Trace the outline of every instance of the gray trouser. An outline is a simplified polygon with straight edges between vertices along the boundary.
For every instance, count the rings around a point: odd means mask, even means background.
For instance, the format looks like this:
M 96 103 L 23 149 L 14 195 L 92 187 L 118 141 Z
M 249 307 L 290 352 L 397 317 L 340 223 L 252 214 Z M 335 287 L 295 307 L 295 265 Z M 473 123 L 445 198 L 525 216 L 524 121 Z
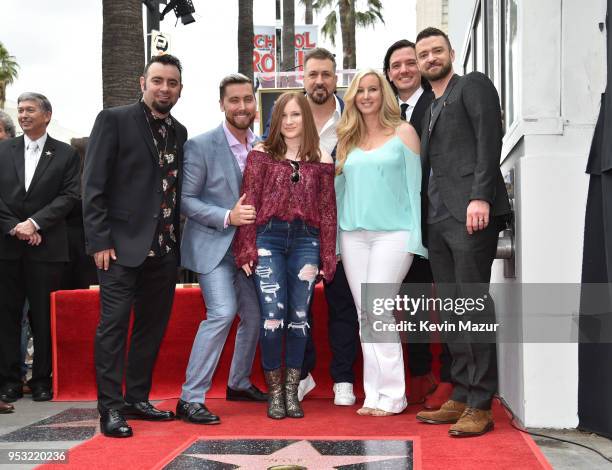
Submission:
M 252 279 L 248 278 L 242 270 L 237 269 L 233 256 L 229 252 L 210 273 L 198 275 L 199 281 L 206 306 L 206 319 L 201 322 L 193 344 L 186 375 L 186 380 L 182 388 L 181 400 L 192 402 L 204 403 L 206 392 L 210 389 L 213 376 L 230 329 L 236 314 L 240 317 L 235 343 L 228 384 L 232 389 L 245 390 L 251 386 L 250 375 L 259 335 L 260 316 L 257 297 Z

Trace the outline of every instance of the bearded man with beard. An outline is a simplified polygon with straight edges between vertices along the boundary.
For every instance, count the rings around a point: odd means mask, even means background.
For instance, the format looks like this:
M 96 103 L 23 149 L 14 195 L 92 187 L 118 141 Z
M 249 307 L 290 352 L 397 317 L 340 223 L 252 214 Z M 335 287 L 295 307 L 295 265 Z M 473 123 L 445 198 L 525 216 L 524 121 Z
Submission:
M 250 376 L 260 330 L 260 315 L 257 296 L 253 282 L 236 266 L 231 247 L 238 226 L 255 223 L 255 207 L 244 203 L 245 196 L 239 193 L 248 152 L 252 149 L 256 137 L 250 129 L 256 114 L 256 103 L 252 81 L 242 74 L 232 74 L 222 79 L 220 86 L 220 107 L 225 116 L 222 124 L 212 130 L 187 141 L 185 147 L 184 182 L 182 190 L 182 212 L 186 217 L 182 242 L 182 265 L 197 273 L 207 310 L 206 319 L 201 322 L 193 344 L 180 399 L 176 407 L 177 416 L 185 421 L 198 424 L 218 424 L 220 419 L 206 408 L 205 399 L 231 326 L 236 315 L 240 315 L 226 396 L 227 400 L 267 401 L 267 396 L 251 383 Z
M 149 399 L 154 364 L 171 313 L 179 260 L 179 233 L 183 148 L 188 132 L 170 113 L 180 96 L 182 88 L 180 60 L 170 55 L 162 55 L 149 60 L 140 81 L 143 100 L 134 104 L 107 109 L 100 112 L 92 130 L 83 169 L 83 215 L 87 254 L 94 256 L 100 287 L 100 316 L 95 339 L 95 361 L 101 430 L 108 437 L 131 437 L 132 431 L 125 418 L 170 422 L 174 417 L 172 412 L 159 410 L 152 406 Z M 134 310 L 134 320 L 126 365 L 126 343 L 132 306 Z M 125 370 L 125 396 L 121 389 Z
M 422 179 L 422 218 L 423 242 L 427 247 L 435 284 L 442 298 L 487 298 L 485 310 L 466 314 L 480 323 L 495 323 L 494 305 L 488 293 L 492 264 L 496 252 L 498 233 L 503 227 L 510 212 L 509 200 L 499 165 L 502 145 L 502 120 L 498 93 L 489 78 L 478 71 L 462 76 L 454 74 L 452 64 L 455 56 L 446 33 L 435 28 L 427 28 L 418 34 L 416 42 L 416 56 L 420 73 L 430 82 L 435 97 L 425 118 L 421 139 Z M 446 339 L 452 357 L 451 378 L 454 388 L 450 399 L 437 411 L 421 411 L 416 418 L 428 424 L 453 424 L 449 429 L 450 436 L 478 436 L 492 430 L 491 401 L 497 389 L 496 343 L 494 337 L 463 336 Z M 459 318 L 454 313 L 441 313 L 441 320 L 452 322 Z M 462 320 L 470 320 L 463 315 Z

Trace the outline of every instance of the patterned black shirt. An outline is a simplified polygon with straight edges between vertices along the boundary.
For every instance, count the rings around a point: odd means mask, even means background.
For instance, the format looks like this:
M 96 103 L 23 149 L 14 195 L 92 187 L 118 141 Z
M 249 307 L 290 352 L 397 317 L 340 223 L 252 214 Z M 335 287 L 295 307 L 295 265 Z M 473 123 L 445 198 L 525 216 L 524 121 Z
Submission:
M 158 154 L 158 162 L 160 169 L 160 185 L 162 192 L 162 199 L 158 219 L 158 223 L 150 251 L 148 256 L 163 256 L 177 247 L 175 216 L 177 197 L 178 156 L 176 138 L 176 133 L 172 117 L 156 118 L 146 104 L 142 101 L 142 105 Z

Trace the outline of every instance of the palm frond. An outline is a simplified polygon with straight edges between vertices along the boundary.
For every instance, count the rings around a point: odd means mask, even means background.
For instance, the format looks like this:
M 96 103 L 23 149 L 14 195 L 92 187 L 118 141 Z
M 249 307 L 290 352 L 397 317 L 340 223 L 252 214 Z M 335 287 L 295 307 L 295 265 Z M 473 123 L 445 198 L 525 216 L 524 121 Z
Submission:
M 324 38 L 329 38 L 332 45 L 334 47 L 336 46 L 335 41 L 335 37 L 337 33 L 337 15 L 335 9 L 329 13 L 325 19 L 323 24 L 321 27 L 321 32 Z

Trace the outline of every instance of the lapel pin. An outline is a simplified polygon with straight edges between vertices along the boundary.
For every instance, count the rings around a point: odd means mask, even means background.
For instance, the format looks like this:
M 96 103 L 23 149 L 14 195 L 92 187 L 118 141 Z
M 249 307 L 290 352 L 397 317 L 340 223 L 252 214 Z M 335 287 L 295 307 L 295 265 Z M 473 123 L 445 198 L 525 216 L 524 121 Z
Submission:
M 51 151 L 47 150 L 45 153 L 45 156 L 50 157 L 54 156 L 53 155 Z

